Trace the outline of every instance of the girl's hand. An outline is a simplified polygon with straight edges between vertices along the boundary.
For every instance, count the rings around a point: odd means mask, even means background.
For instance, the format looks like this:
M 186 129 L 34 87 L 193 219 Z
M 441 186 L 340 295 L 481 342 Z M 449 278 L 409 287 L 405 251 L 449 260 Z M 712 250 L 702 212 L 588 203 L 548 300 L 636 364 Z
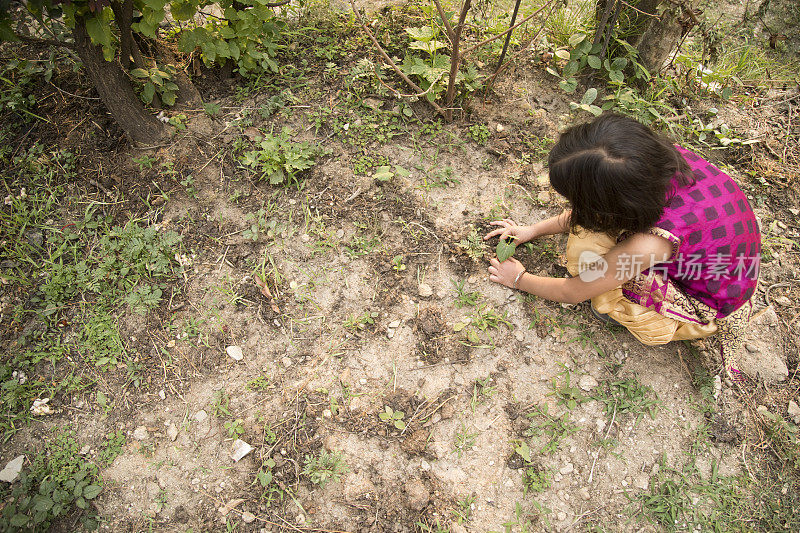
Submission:
M 499 235 L 501 241 L 509 237 L 513 237 L 517 245 L 530 241 L 535 238 L 536 234 L 532 226 L 520 226 L 510 219 L 502 219 L 504 220 L 493 221 L 489 224 L 501 227 L 490 232 L 483 238 L 486 240 Z
M 517 260 L 512 257 L 501 263 L 494 257 L 490 259 L 490 266 L 488 267 L 489 277 L 491 281 L 499 283 L 510 288 L 513 288 L 514 281 L 521 272 L 525 271 L 524 266 Z

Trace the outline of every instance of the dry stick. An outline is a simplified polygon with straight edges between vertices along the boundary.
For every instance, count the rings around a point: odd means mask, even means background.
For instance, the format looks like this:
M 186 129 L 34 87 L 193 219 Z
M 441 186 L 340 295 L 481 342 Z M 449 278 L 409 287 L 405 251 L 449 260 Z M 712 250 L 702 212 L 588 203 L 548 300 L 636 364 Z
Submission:
M 414 90 L 418 92 L 423 92 L 423 89 L 411 80 L 393 61 L 384 50 L 373 34 L 369 29 L 362 17 L 359 11 L 355 8 L 354 0 L 350 0 L 350 4 L 362 27 L 368 35 L 382 57 L 403 80 Z M 445 116 L 445 110 L 436 103 L 426 99 L 439 115 Z
M 487 84 L 487 88 L 491 88 L 497 76 L 503 71 L 530 46 L 544 29 L 544 25 L 542 25 L 533 37 L 528 42 L 528 43 L 515 53 L 513 57 L 507 61 L 504 65 L 500 66 L 492 76 Z M 559 4 L 555 1 L 545 20 L 551 16 Z
M 452 121 L 453 110 L 452 109 L 452 104 L 455 98 L 455 83 L 460 62 L 459 47 L 461 34 L 467 14 L 471 5 L 471 0 L 465 0 L 462 9 L 457 26 L 454 31 L 454 37 L 452 47 L 451 62 L 451 66 L 449 75 L 448 86 L 446 93 L 446 105 L 445 118 L 448 122 Z
M 496 71 L 499 71 L 503 63 L 511 37 L 513 32 L 508 32 L 506 37 L 500 57 L 497 63 Z M 516 0 L 511 20 L 509 26 L 513 27 L 516 21 L 516 20 L 521 2 L 521 0 Z
M 508 33 L 511 32 L 518 27 L 524 24 L 537 15 L 546 8 L 548 7 L 553 0 L 551 0 L 533 13 L 505 31 L 501 33 L 486 39 L 468 48 L 461 53 L 462 57 L 480 47 L 502 37 Z
M 594 470 L 601 450 L 598 448 L 594 458 L 587 483 L 591 484 L 593 477 Z M 615 402 L 614 410 L 611 421 L 604 437 L 604 440 L 607 439 L 614 422 L 617 410 L 617 406 Z
M 452 45 L 455 41 L 455 38 L 452 26 L 446 16 L 439 0 L 434 0 L 435 5 L 437 9 L 439 15 L 442 20 L 446 30 L 447 35 L 450 40 Z

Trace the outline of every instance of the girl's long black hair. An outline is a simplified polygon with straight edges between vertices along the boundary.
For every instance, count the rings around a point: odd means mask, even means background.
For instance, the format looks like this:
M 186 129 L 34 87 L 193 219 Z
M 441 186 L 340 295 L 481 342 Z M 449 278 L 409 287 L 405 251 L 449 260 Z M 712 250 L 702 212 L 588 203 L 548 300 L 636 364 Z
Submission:
M 572 208 L 570 225 L 615 236 L 624 231 L 645 232 L 658 221 L 671 194 L 670 185 L 674 175 L 681 186 L 693 182 L 692 173 L 686 161 L 668 139 L 633 119 L 614 113 L 606 113 L 589 123 L 573 126 L 563 133 L 548 157 L 550 182 L 554 189 L 570 201 Z

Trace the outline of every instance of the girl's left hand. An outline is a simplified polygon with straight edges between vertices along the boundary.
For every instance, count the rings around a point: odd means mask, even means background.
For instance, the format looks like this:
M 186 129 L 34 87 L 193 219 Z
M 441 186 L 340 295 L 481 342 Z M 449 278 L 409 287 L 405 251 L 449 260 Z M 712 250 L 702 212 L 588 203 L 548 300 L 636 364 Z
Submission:
M 517 260 L 512 257 L 505 261 L 500 263 L 496 257 L 490 258 L 490 265 L 488 268 L 489 275 L 489 280 L 499 283 L 513 289 L 514 281 L 521 271 L 525 270 L 524 266 Z

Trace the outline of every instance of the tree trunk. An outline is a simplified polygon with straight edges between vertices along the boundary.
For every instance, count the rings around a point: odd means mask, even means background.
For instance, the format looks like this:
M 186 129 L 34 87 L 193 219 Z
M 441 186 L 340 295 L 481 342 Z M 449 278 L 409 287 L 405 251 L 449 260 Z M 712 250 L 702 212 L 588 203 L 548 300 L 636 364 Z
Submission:
M 73 33 L 77 52 L 102 100 L 113 117 L 133 142 L 144 144 L 153 144 L 159 142 L 166 132 L 165 126 L 146 110 L 133 90 L 130 81 L 116 61 L 109 62 L 105 61 L 100 47 L 92 44 L 85 27 L 85 20 L 76 17 Z
M 678 23 L 678 19 L 675 12 L 676 8 L 674 6 L 663 11 L 659 18 L 651 18 L 646 24 L 635 46 L 639 53 L 639 61 L 653 74 L 658 74 L 664 67 L 673 50 L 680 40 L 683 30 L 682 26 Z

